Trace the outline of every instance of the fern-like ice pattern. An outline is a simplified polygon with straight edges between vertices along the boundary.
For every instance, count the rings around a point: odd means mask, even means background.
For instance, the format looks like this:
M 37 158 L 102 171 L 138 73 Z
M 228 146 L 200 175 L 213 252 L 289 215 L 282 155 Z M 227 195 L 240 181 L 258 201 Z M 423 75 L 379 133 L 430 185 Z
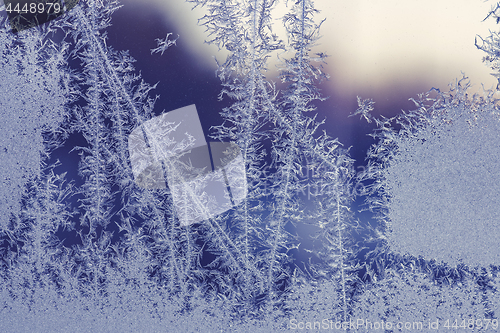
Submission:
M 322 67 L 326 55 L 313 53 L 322 23 L 312 0 L 285 1 L 287 12 L 281 19 L 288 37 L 285 42 L 272 32 L 277 0 L 190 0 L 193 6 L 206 8 L 200 22 L 207 30 L 208 42 L 228 51 L 226 59 L 218 62 L 217 75 L 221 82 L 222 123 L 204 134 L 194 105 L 164 112 L 155 109 L 154 87 L 141 79 L 128 52 L 115 50 L 106 44 L 106 31 L 119 4 L 116 0 L 63 1 L 68 8 L 64 13 L 24 26 L 2 17 L 0 33 L 0 131 L 0 328 L 1 332 L 202 332 L 272 332 L 289 330 L 375 332 L 464 330 L 489 333 L 498 329 L 500 279 L 498 241 L 500 157 L 499 139 L 500 119 L 495 92 L 469 96 L 467 79 L 461 79 L 445 93 L 434 89 L 414 100 L 417 108 L 390 119 L 372 116 L 377 101 L 358 99 L 359 107 L 353 114 L 378 125 L 373 135 L 377 140 L 368 153 L 365 171 L 355 175 L 348 149 L 326 134 L 324 121 L 319 120 L 315 109 L 324 98 L 317 85 L 328 78 Z M 498 71 L 498 37 L 495 33 L 475 44 L 488 54 L 485 61 Z M 270 58 L 279 57 L 280 90 L 267 75 Z M 151 53 L 167 53 L 177 40 L 168 32 Z M 56 160 L 61 151 L 79 156 L 77 170 Z M 310 248 L 302 244 L 304 226 L 315 229 L 315 246 Z M 295 256 L 300 252 L 312 254 L 310 263 L 300 263 Z M 359 214 L 355 203 L 364 198 L 368 214 Z M 62 36 L 57 43 L 52 41 L 55 32 Z M 497 17 L 498 6 L 488 16 Z

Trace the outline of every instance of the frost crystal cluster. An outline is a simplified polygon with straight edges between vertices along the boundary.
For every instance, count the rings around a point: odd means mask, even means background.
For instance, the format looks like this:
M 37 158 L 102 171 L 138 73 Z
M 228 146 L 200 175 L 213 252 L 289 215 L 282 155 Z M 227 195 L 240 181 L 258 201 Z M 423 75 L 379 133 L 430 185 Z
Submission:
M 500 249 L 498 245 L 500 210 L 500 147 L 497 143 L 500 138 L 500 114 L 492 97 L 467 96 L 467 83 L 463 80 L 447 93 L 440 93 L 436 99 L 417 101 L 418 109 L 397 118 L 401 128 L 398 132 L 389 130 L 380 132 L 380 139 L 383 144 L 369 152 L 371 157 L 381 162 L 381 176 L 376 186 L 386 200 L 383 205 L 388 226 L 388 245 L 394 251 L 411 254 L 417 257 L 432 258 L 454 265 L 461 263 L 476 266 L 486 266 L 500 263 Z
M 217 75 L 221 82 L 220 98 L 228 106 L 219 110 L 224 122 L 204 134 L 195 105 L 163 112 L 155 108 L 154 87 L 141 79 L 128 52 L 108 47 L 106 31 L 119 4 L 115 0 L 61 1 L 64 11 L 38 25 L 18 26 L 2 16 L 0 24 L 0 184 L 0 332 L 257 332 L 273 332 L 299 329 L 397 332 L 415 328 L 425 333 L 448 328 L 487 332 L 498 329 L 500 275 L 498 241 L 500 159 L 498 106 L 495 91 L 469 97 L 466 80 L 459 81 L 449 92 L 430 91 L 414 102 L 418 108 L 391 119 L 373 117 L 374 100 L 360 100 L 356 114 L 378 126 L 373 135 L 377 141 L 368 152 L 366 171 L 355 176 L 352 159 L 339 141 L 328 136 L 324 122 L 316 118 L 316 108 L 324 99 L 317 85 L 329 76 L 322 70 L 325 54 L 312 52 L 319 38 L 320 21 L 312 0 L 285 1 L 287 13 L 280 18 L 288 37 L 284 41 L 274 34 L 277 0 L 190 0 L 194 7 L 203 7 L 206 14 L 199 21 L 206 28 L 208 41 L 229 52 L 225 60 L 218 62 Z M 494 34 L 477 45 L 489 54 L 485 60 L 495 64 L 500 44 Z M 168 54 L 176 44 L 167 31 L 152 53 Z M 268 76 L 269 58 L 279 58 L 279 87 Z M 365 199 L 368 214 L 353 209 L 358 199 Z M 310 229 L 312 240 L 302 233 Z

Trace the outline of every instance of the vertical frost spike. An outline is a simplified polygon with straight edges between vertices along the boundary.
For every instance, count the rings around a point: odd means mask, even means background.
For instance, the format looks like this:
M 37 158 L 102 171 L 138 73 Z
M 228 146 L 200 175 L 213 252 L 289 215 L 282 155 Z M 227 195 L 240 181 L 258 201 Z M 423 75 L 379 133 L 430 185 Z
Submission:
M 145 138 L 142 128 L 139 127 L 130 134 L 128 142 L 131 163 L 135 181 L 140 186 L 146 189 L 161 189 L 166 188 L 166 186 L 160 161 L 155 161 L 152 151 Z
M 215 172 L 221 172 L 224 178 L 225 183 L 229 190 L 229 192 L 233 205 L 239 205 L 246 197 L 248 192 L 247 185 L 246 172 L 244 167 L 244 163 L 240 148 L 237 144 L 230 142 L 210 142 L 210 148 Z

